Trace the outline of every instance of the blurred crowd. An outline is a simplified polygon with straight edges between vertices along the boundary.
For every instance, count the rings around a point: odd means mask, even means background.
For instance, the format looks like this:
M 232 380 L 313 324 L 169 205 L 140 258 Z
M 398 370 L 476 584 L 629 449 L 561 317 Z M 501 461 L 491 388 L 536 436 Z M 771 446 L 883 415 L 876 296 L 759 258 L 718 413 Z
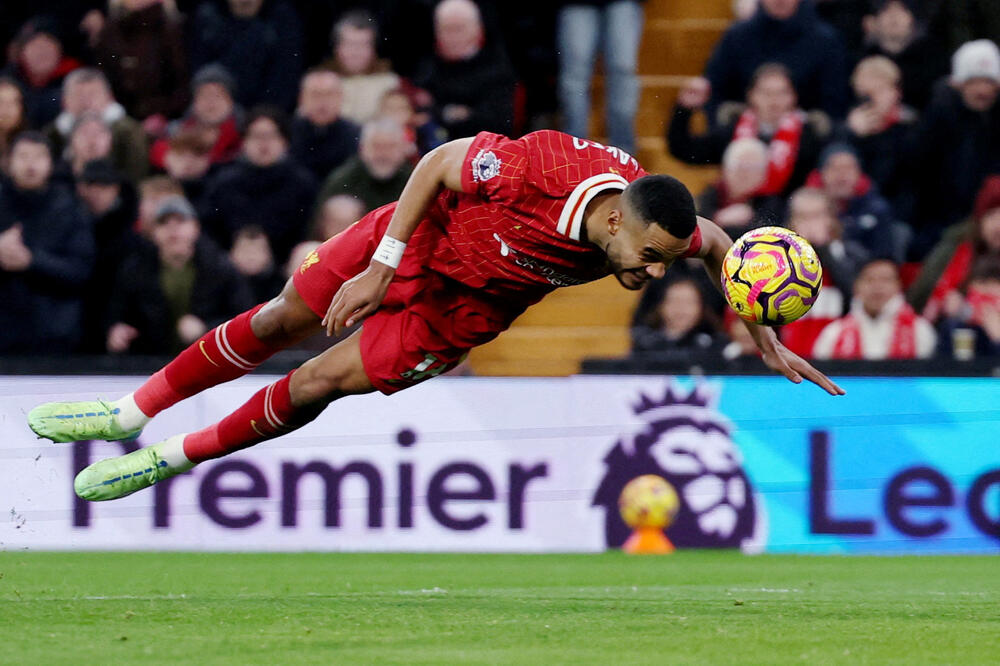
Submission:
M 640 91 L 637 64 L 646 6 L 641 0 L 564 0 L 548 3 L 482 0 L 38 0 L 0 3 L 0 315 L 0 354 L 172 353 L 252 304 L 271 298 L 310 251 L 372 209 L 397 199 L 419 156 L 448 140 L 489 130 L 514 136 L 548 126 L 587 136 L 595 62 L 600 59 L 605 82 L 604 134 L 610 143 L 633 152 Z M 824 291 L 808 317 L 780 331 L 787 345 L 803 355 L 824 358 L 910 358 L 940 353 L 967 357 L 1000 353 L 1000 50 L 1000 8 L 988 0 L 737 0 L 737 18 L 717 43 L 703 75 L 684 84 L 664 128 L 670 153 L 684 163 L 721 165 L 719 180 L 698 196 L 699 210 L 734 236 L 763 224 L 789 225 L 815 244 L 826 269 Z M 754 353 L 750 343 L 702 272 L 684 264 L 647 290 L 634 319 L 635 352 L 717 348 L 730 357 Z
M 721 225 L 734 239 L 754 228 L 778 224 L 797 231 L 815 246 L 825 270 L 820 298 L 805 318 L 780 328 L 781 341 L 802 356 L 821 359 L 897 359 L 1000 356 L 1000 102 L 1000 4 L 977 0 L 759 0 L 734 2 L 737 18 L 716 45 L 702 75 L 688 80 L 680 90 L 665 132 L 670 153 L 684 163 L 720 165 L 720 177 L 697 197 L 699 213 Z M 699 272 L 684 265 L 645 293 L 633 322 L 633 352 L 679 353 L 716 348 L 729 358 L 756 354 L 752 341 Z

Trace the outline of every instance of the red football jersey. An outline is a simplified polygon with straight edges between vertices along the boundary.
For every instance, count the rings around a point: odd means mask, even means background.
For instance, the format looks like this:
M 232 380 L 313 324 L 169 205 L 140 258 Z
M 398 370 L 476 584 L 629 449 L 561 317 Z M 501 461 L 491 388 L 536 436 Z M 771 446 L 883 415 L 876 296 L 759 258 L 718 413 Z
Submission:
M 581 284 L 610 274 L 605 252 L 588 242 L 581 242 L 580 235 L 586 206 L 598 193 L 624 190 L 628 183 L 647 174 L 633 157 L 619 149 L 546 129 L 515 140 L 485 131 L 476 136 L 463 163 L 462 192 L 444 191 L 438 196 L 410 245 L 419 245 L 424 267 L 485 293 L 532 304 L 557 287 Z

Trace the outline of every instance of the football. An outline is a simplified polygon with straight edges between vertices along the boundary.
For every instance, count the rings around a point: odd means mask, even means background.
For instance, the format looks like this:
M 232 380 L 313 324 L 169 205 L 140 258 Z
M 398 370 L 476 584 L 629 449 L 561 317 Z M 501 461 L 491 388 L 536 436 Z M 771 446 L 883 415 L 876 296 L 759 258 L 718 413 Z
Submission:
M 679 498 L 673 486 L 661 477 L 653 474 L 647 474 L 635 478 L 625 485 L 619 498 L 619 510 L 625 523 L 633 528 L 653 527 L 658 528 L 665 528 L 672 522 L 679 508 Z
M 815 302 L 821 288 L 822 267 L 815 251 L 806 240 L 791 230 L 780 227 L 763 227 L 746 232 L 728 250 L 724 260 L 721 279 L 724 295 L 729 305 L 742 319 L 759 324 L 771 326 L 786 324 L 802 317 Z

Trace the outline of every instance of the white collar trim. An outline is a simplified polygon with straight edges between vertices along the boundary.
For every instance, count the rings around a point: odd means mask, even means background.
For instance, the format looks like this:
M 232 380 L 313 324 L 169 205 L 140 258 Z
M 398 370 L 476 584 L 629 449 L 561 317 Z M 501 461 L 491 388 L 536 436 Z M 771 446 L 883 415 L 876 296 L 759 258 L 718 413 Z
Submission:
M 618 174 L 610 173 L 603 173 L 588 178 L 577 185 L 568 197 L 560 215 L 556 232 L 569 236 L 572 240 L 579 241 L 582 224 L 587 204 L 597 195 L 609 189 L 623 191 L 629 184 L 627 180 Z

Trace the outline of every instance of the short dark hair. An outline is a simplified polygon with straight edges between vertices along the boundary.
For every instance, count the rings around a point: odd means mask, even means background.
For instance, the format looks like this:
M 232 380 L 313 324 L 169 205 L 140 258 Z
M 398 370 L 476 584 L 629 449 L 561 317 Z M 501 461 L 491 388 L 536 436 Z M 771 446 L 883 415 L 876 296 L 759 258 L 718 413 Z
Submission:
M 648 224 L 654 222 L 677 238 L 687 238 L 693 233 L 697 225 L 697 216 L 694 199 L 685 185 L 675 178 L 667 175 L 648 175 L 631 182 L 623 193 L 623 197 L 642 220 Z
M 290 124 L 287 114 L 279 108 L 269 105 L 258 105 L 251 109 L 244 123 L 245 131 L 249 131 L 250 126 L 255 122 L 263 118 L 271 120 L 286 142 L 290 141 Z
M 53 145 L 47 136 L 42 132 L 34 130 L 25 130 L 15 136 L 8 147 L 8 151 L 12 152 L 17 145 L 23 142 L 38 144 L 45 146 L 51 157 L 53 154 Z

